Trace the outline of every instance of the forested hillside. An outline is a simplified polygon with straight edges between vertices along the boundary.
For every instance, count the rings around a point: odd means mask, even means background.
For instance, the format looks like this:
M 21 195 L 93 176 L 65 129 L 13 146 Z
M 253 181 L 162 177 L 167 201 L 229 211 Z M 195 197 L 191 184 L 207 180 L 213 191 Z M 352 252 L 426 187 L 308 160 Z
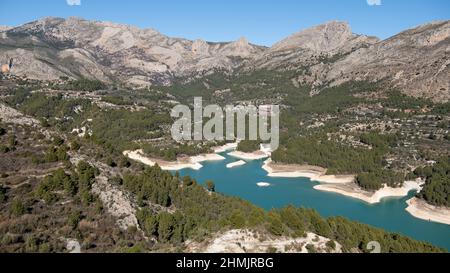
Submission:
M 426 182 L 424 188 L 418 195 L 421 198 L 425 200 L 429 203 L 438 206 L 443 206 L 450 207 L 450 157 L 442 157 L 435 165 L 431 166 L 424 167 L 418 168 L 413 172 L 412 177 L 418 177 L 425 178 Z

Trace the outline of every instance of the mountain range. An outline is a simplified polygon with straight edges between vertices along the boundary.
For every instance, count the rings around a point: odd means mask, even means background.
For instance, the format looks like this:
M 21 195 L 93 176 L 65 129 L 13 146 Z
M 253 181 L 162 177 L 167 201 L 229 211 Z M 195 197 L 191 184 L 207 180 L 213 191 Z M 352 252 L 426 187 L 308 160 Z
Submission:
M 153 29 L 141 29 L 130 26 L 106 22 L 90 21 L 72 17 L 67 19 L 48 17 L 16 27 L 0 27 L 0 59 L 2 63 L 14 57 L 14 66 L 11 72 L 17 75 L 44 80 L 52 80 L 65 76 L 71 78 L 88 78 L 110 83 L 119 83 L 137 87 L 153 85 L 170 85 L 175 81 L 181 79 L 186 81 L 219 71 L 225 73 L 242 73 L 259 69 L 297 71 L 292 81 L 294 85 L 307 84 L 313 86 L 313 92 L 319 92 L 323 87 L 339 85 L 352 80 L 385 81 L 411 96 L 430 98 L 436 101 L 448 101 L 450 97 L 450 21 L 433 22 L 400 33 L 385 40 L 353 33 L 349 25 L 344 22 L 333 21 L 295 33 L 270 47 L 261 46 L 250 43 L 245 37 L 233 42 L 211 42 L 168 37 Z

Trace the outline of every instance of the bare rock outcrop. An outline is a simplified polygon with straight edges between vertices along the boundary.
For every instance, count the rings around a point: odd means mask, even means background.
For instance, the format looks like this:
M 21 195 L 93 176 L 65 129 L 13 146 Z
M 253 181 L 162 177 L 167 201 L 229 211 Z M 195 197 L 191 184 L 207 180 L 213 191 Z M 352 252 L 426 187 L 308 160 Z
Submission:
M 241 230 L 231 230 L 215 236 L 210 240 L 200 243 L 190 241 L 186 243 L 187 252 L 200 253 L 266 253 L 269 251 L 275 251 L 281 253 L 308 253 L 312 251 L 323 253 L 342 253 L 342 246 L 338 243 L 313 233 L 308 233 L 303 237 L 295 238 L 283 236 L 279 237 L 251 230 Z
M 450 21 L 424 25 L 404 32 L 366 48 L 359 49 L 333 64 L 323 73 L 325 81 L 329 81 L 338 84 L 350 80 L 375 80 L 388 79 L 397 87 L 412 96 L 432 98 L 437 101 L 448 101 L 450 97 Z
M 336 53 L 353 45 L 357 45 L 359 43 L 365 43 L 370 44 L 377 41 L 377 39 L 352 33 L 350 26 L 344 22 L 333 21 L 328 23 L 317 26 L 298 32 L 283 40 L 275 44 L 269 51 L 280 51 L 300 49 L 308 50 L 319 53 L 324 52 L 330 54 Z
M 439 101 L 448 101 L 450 97 L 450 21 L 435 22 L 405 31 L 388 39 L 381 41 L 377 38 L 353 33 L 349 25 L 344 22 L 333 21 L 298 32 L 277 43 L 270 48 L 254 45 L 244 38 L 231 42 L 216 43 L 199 40 L 192 41 L 185 39 L 168 37 L 153 29 L 140 29 L 135 27 L 107 22 L 90 21 L 77 18 L 66 19 L 49 17 L 17 27 L 9 28 L 0 28 L 0 60 L 15 59 L 11 73 L 32 78 L 50 80 L 65 76 L 73 78 L 92 78 L 107 82 L 120 82 L 135 86 L 162 85 L 171 85 L 177 77 L 188 81 L 217 71 L 238 72 L 256 70 L 285 70 L 304 71 L 291 80 L 295 85 L 308 84 L 313 86 L 313 94 L 319 93 L 323 87 L 338 85 L 351 80 L 386 81 L 409 95 L 430 98 Z
M 4 26 L 0 25 L 0 32 L 6 31 L 12 28 L 13 27 L 8 26 Z
M 262 51 L 263 47 L 252 45 L 245 40 L 228 43 L 210 43 L 200 40 L 194 41 L 178 38 L 167 37 L 152 29 L 140 29 L 130 26 L 105 22 L 89 21 L 73 17 L 66 19 L 49 17 L 4 31 L 0 39 L 0 43 L 5 49 L 0 49 L 0 56 L 12 56 L 17 58 L 14 73 L 40 79 L 56 79 L 61 76 L 94 78 L 107 82 L 119 81 L 137 85 L 170 84 L 174 76 L 182 76 L 200 74 L 218 69 L 231 70 L 242 62 L 235 57 L 247 58 L 253 54 Z

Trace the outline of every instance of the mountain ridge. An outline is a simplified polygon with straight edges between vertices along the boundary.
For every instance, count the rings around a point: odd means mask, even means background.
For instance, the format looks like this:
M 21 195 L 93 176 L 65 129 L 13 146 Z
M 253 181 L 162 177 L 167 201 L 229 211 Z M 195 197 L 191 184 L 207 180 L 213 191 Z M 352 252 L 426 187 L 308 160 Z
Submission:
M 450 63 L 450 21 L 433 22 L 404 31 L 385 40 L 353 33 L 347 22 L 332 21 L 297 32 L 269 47 L 252 44 L 245 38 L 230 42 L 208 42 L 200 39 L 192 40 L 170 37 L 150 28 L 142 29 L 132 26 L 108 22 L 86 20 L 73 17 L 67 18 L 47 17 L 19 26 L 0 30 L 0 58 L 2 62 L 10 57 L 15 58 L 15 65 L 12 73 L 37 79 L 50 80 L 65 76 L 72 78 L 89 78 L 111 83 L 118 82 L 131 86 L 171 85 L 175 78 L 184 78 L 188 80 L 221 71 L 232 73 L 240 69 L 244 71 L 259 69 L 278 70 L 298 70 L 302 68 L 305 72 L 292 80 L 300 84 L 307 84 L 313 86 L 313 94 L 318 93 L 323 86 L 338 85 L 351 80 L 364 80 L 375 81 L 388 79 L 394 87 L 404 90 L 407 94 L 432 98 L 446 101 L 450 99 L 449 67 Z

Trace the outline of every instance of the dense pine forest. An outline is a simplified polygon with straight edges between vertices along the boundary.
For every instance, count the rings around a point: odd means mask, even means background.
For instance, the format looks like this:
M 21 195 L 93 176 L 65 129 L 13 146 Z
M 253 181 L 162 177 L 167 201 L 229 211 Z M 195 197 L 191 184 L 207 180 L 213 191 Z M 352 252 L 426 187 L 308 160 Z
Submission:
M 426 182 L 424 188 L 417 196 L 425 200 L 429 203 L 437 206 L 441 206 L 450 207 L 450 157 L 442 157 L 435 165 L 416 169 L 411 176 L 414 177 L 420 177 L 426 179 Z

